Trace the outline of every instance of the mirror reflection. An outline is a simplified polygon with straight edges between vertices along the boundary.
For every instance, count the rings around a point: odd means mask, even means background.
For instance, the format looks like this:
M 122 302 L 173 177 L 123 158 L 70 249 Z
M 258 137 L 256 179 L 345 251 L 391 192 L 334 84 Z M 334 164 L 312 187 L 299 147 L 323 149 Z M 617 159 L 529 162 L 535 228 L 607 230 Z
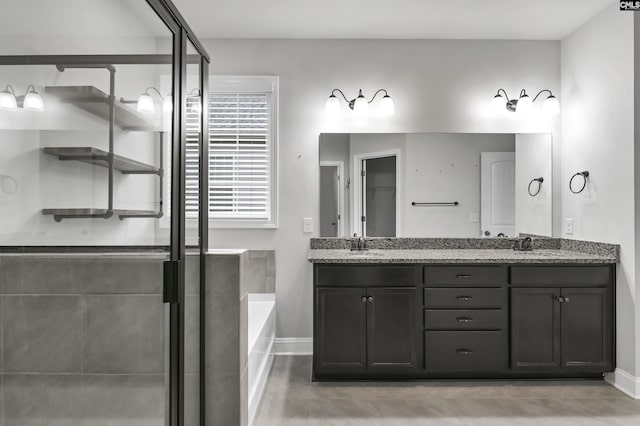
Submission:
M 320 135 L 320 237 L 346 237 L 355 235 L 370 237 L 512 237 L 522 233 L 552 236 L 552 140 L 550 134 L 411 133 L 368 134 L 325 133 Z

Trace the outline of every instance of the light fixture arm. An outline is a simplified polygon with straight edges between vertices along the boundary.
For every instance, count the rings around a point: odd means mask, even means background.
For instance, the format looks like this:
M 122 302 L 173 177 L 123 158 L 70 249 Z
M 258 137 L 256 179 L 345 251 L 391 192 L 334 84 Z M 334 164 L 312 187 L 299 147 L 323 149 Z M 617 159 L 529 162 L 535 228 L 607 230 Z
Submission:
M 5 91 L 10 91 L 11 93 L 14 97 L 14 98 L 16 97 L 14 88 L 11 85 L 7 84 L 5 88 Z
M 164 97 L 159 91 L 158 89 L 152 86 L 145 89 L 145 93 L 149 92 L 151 90 L 156 92 L 160 98 L 160 99 L 164 101 L 165 98 Z
M 371 100 L 368 101 L 368 103 L 372 103 L 373 101 L 380 92 L 384 92 L 385 96 L 389 96 L 387 91 L 384 89 L 381 89 L 377 90 L 371 99 Z
M 506 101 L 509 101 L 510 99 L 507 93 L 504 89 L 500 88 L 499 90 L 498 88 L 497 95 L 501 95 L 500 94 L 501 91 L 504 95 Z
M 335 93 L 336 91 L 339 92 L 345 101 L 345 102 L 350 103 L 350 102 L 346 97 L 344 93 L 339 89 L 335 88 L 337 89 L 333 89 L 330 95 L 335 97 Z
M 548 92 L 550 96 L 554 96 L 553 95 L 551 91 L 547 89 L 543 89 L 533 98 L 533 102 L 537 101 L 536 100 L 542 93 L 547 92 Z
M 30 93 L 37 93 L 35 86 L 32 84 L 30 84 L 27 88 L 25 94 L 25 96 Z

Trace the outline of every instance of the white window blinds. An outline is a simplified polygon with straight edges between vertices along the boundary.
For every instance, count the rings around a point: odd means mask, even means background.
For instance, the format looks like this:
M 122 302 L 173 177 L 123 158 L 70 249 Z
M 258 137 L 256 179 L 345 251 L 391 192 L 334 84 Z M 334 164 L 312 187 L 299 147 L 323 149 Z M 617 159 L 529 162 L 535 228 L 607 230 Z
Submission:
M 269 93 L 210 93 L 209 118 L 209 207 L 210 217 L 221 219 L 249 219 L 270 220 L 271 206 L 270 188 L 271 184 L 271 125 Z
M 207 110 L 209 122 L 209 161 L 208 168 L 209 190 L 208 209 L 211 226 L 230 226 L 235 227 L 276 226 L 275 197 L 275 170 L 276 164 L 275 155 L 276 143 L 275 139 L 276 79 L 232 77 L 225 77 L 218 80 L 212 77 L 213 85 Z M 187 182 L 186 199 L 187 217 L 196 218 L 198 210 L 198 166 L 199 114 L 197 110 L 198 97 L 187 98 Z

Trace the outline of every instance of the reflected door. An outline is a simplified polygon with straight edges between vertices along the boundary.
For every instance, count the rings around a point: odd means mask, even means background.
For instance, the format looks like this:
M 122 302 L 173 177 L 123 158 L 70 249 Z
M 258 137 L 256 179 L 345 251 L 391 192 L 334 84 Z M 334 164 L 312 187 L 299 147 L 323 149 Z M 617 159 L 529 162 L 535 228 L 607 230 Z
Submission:
M 483 236 L 514 236 L 515 230 L 515 152 L 482 152 L 481 157 L 481 230 Z
M 339 189 L 340 183 L 340 178 L 339 167 L 335 165 L 320 165 L 320 237 L 339 237 L 339 224 L 341 217 L 339 209 L 340 205 Z
M 364 213 L 361 218 L 362 222 L 362 235 L 373 237 L 396 237 L 396 231 L 396 156 L 384 156 L 386 157 L 364 159 L 361 166 L 362 186 L 362 209 Z

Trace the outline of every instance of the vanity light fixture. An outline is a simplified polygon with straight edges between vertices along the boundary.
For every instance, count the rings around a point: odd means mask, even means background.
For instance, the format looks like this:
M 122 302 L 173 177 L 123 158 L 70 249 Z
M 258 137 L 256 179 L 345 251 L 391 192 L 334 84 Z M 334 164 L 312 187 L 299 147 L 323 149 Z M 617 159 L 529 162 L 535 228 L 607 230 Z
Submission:
M 155 102 L 150 93 L 156 92 L 163 103 L 163 113 L 171 112 L 173 109 L 172 95 L 162 96 L 159 90 L 154 87 L 148 87 L 138 98 L 136 101 L 120 98 L 120 102 L 126 104 L 136 104 L 136 111 L 147 114 L 155 114 Z
M 518 99 L 510 99 L 505 90 L 500 88 L 492 99 L 491 104 L 492 109 L 497 112 L 501 111 L 505 106 L 508 111 L 513 112 L 527 113 L 531 111 L 534 103 L 542 93 L 548 92 L 549 96 L 545 100 L 542 107 L 543 111 L 548 115 L 557 115 L 560 113 L 560 109 L 558 100 L 549 89 L 544 89 L 537 93 L 533 99 L 527 94 L 525 89 L 521 89 Z
M 27 89 L 25 95 L 16 97 L 14 89 L 11 85 L 7 85 L 4 90 L 0 93 L 0 109 L 7 110 L 11 110 L 15 111 L 19 108 L 30 111 L 44 111 L 44 102 L 42 96 L 36 91 L 35 87 L 32 83 Z
M 0 93 L 0 109 L 7 110 L 18 110 L 17 102 L 14 89 L 11 85 L 7 85 L 5 89 Z
M 395 108 L 393 100 L 388 94 L 387 89 L 381 89 L 377 90 L 371 99 L 367 101 L 360 89 L 357 98 L 349 100 L 340 89 L 333 89 L 326 103 L 325 111 L 328 116 L 335 116 L 341 111 L 340 100 L 335 96 L 336 92 L 340 93 L 340 94 L 351 110 L 358 115 L 367 114 L 369 106 L 380 92 L 384 92 L 384 95 L 380 102 L 378 109 L 381 115 L 387 116 L 395 114 Z

